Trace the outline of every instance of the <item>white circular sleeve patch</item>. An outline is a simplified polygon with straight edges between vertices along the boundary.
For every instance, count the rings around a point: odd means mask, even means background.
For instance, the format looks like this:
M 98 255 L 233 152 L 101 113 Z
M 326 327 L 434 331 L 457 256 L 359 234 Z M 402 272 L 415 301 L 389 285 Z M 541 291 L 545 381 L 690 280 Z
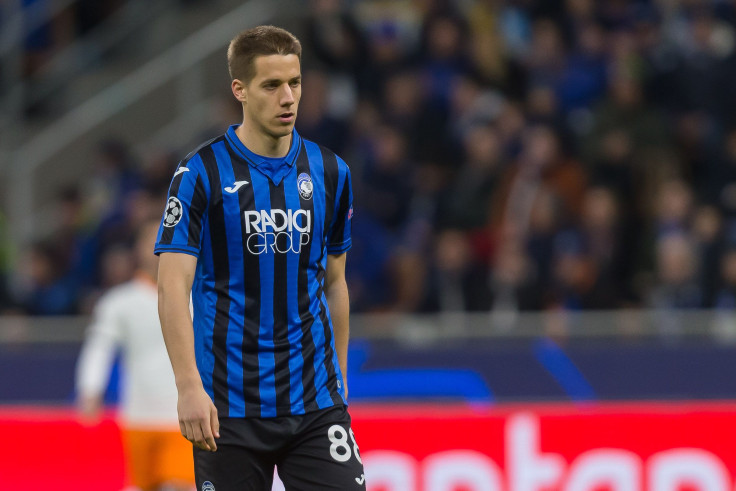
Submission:
M 164 227 L 173 227 L 178 224 L 181 219 L 183 212 L 183 208 L 181 203 L 178 198 L 171 196 L 168 200 L 166 205 L 163 223 Z

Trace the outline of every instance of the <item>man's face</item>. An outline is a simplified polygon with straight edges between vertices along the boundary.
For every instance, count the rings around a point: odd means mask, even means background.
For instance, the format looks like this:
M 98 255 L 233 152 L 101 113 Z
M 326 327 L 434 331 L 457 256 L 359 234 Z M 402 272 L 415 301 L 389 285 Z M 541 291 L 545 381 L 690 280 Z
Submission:
M 301 75 L 299 58 L 294 54 L 288 55 L 272 55 L 256 57 L 254 61 L 255 69 L 255 76 L 243 89 L 245 118 L 266 135 L 276 138 L 290 135 L 294 126 L 301 94 Z

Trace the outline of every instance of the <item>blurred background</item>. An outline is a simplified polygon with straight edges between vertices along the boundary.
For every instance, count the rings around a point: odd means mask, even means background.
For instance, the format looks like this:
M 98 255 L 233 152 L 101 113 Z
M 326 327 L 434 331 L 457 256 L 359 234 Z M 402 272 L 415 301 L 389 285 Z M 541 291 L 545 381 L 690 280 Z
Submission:
M 242 119 L 229 90 L 225 51 L 228 41 L 242 29 L 267 22 L 292 30 L 303 42 L 303 96 L 296 127 L 301 134 L 334 150 L 350 164 L 354 191 L 353 247 L 348 255 L 353 340 L 350 355 L 350 394 L 370 490 L 732 489 L 736 479 L 736 450 L 723 443 L 736 437 L 736 2 L 732 0 L 5 0 L 0 2 L 0 428 L 11 434 L 63 435 L 77 442 L 75 467 L 50 450 L 44 465 L 58 465 L 57 480 L 31 488 L 20 476 L 30 461 L 22 451 L 0 458 L 0 475 L 26 489 L 118 489 L 120 482 L 94 481 L 92 466 L 121 469 L 113 416 L 108 426 L 89 428 L 74 422 L 74 369 L 82 337 L 95 301 L 110 288 L 132 278 L 134 233 L 150 214 L 160 215 L 176 163 L 197 145 Z M 121 372 L 114 371 L 107 399 L 112 408 Z M 38 442 L 25 436 L 29 453 Z

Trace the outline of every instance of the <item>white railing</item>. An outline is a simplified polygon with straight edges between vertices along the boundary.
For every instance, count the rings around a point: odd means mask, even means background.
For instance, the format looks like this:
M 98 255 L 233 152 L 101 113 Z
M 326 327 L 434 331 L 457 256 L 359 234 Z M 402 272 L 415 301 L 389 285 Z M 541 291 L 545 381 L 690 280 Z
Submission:
M 418 346 L 463 339 L 478 340 L 525 339 L 547 336 L 559 339 L 598 339 L 609 338 L 621 341 L 632 341 L 642 339 L 656 339 L 666 343 L 699 338 L 721 343 L 736 343 L 736 312 L 716 310 L 678 310 L 630 309 L 626 310 L 577 312 L 527 312 L 510 315 L 510 312 L 415 314 L 351 314 L 351 339 L 392 339 Z M 0 316 L 0 344 L 25 344 L 30 343 L 81 342 L 89 318 L 84 316 L 50 317 Z

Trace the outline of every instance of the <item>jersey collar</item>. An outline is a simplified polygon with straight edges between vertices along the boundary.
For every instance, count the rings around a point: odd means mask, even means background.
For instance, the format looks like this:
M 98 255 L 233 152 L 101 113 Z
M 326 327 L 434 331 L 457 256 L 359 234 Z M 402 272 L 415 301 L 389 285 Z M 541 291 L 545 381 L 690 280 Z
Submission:
M 234 151 L 245 160 L 248 164 L 267 177 L 277 185 L 278 185 L 293 165 L 298 155 L 301 144 L 301 138 L 295 128 L 292 131 L 292 139 L 289 151 L 286 156 L 282 157 L 274 158 L 262 156 L 255 153 L 246 147 L 236 134 L 236 130 L 240 125 L 231 125 L 227 131 L 226 137 Z

